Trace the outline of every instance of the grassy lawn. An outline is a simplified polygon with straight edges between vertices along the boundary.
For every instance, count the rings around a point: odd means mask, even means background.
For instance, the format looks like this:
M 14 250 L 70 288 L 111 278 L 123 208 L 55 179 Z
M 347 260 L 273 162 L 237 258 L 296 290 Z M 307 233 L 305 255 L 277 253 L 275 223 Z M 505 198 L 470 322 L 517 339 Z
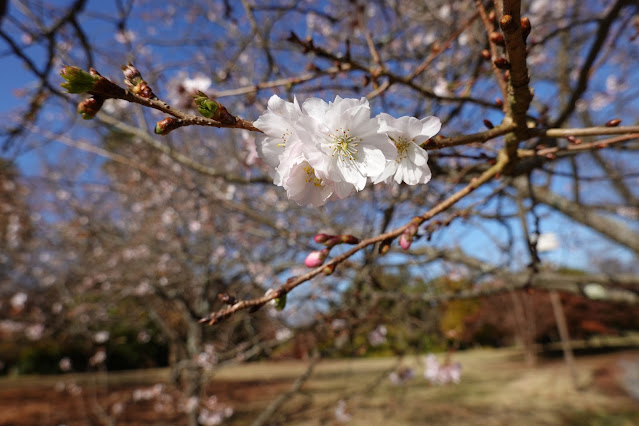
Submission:
M 537 367 L 527 368 L 516 350 L 501 350 L 475 350 L 454 354 L 454 360 L 463 363 L 462 380 L 458 385 L 433 386 L 422 377 L 421 358 L 412 357 L 401 360 L 401 365 L 416 368 L 416 377 L 402 386 L 393 385 L 388 379 L 388 373 L 398 366 L 398 360 L 389 358 L 322 361 L 317 364 L 312 374 L 297 393 L 288 399 L 272 419 L 276 424 L 313 425 L 336 425 L 334 413 L 339 400 L 344 398 L 353 425 L 639 425 L 639 402 L 629 397 L 620 383 L 621 375 L 620 361 L 626 360 L 639 363 L 639 352 L 621 352 L 577 357 L 580 391 L 573 389 L 568 371 L 561 358 L 541 360 Z M 160 413 L 152 401 L 133 402 L 130 397 L 134 389 L 168 381 L 168 370 L 147 370 L 103 375 L 76 375 L 33 377 L 0 380 L 0 424 L 64 424 L 71 425 L 98 424 L 96 409 L 98 405 L 108 413 L 115 401 L 129 399 L 118 419 L 117 424 L 151 424 L 156 425 L 183 424 L 180 412 Z M 233 407 L 235 412 L 229 423 L 235 425 L 250 424 L 277 396 L 291 388 L 297 377 L 305 372 L 308 364 L 300 361 L 286 361 L 235 365 L 217 372 L 206 391 Z M 74 396 L 54 389 L 59 382 L 74 383 L 82 388 L 82 394 Z

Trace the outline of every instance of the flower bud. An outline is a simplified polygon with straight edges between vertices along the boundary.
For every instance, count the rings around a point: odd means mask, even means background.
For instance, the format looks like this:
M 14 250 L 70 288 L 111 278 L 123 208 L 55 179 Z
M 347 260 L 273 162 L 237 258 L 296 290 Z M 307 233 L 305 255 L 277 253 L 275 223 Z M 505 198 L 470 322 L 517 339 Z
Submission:
M 404 250 L 408 250 L 410 247 L 412 243 L 413 239 L 413 235 L 410 234 L 406 232 L 404 232 L 401 236 L 399 242 L 400 247 Z
M 237 298 L 227 293 L 219 293 L 218 295 L 218 299 L 224 303 L 228 305 L 233 305 L 237 302 Z
M 498 58 L 496 58 L 493 62 L 495 66 L 499 69 L 505 70 L 510 69 L 510 64 L 508 60 L 502 57 Z
M 207 95 L 200 91 L 195 97 L 194 101 L 197 107 L 198 111 L 203 116 L 207 118 L 213 118 L 218 112 L 220 104 L 214 100 L 209 99 Z
M 78 104 L 77 111 L 82 117 L 84 119 L 90 119 L 94 118 L 102 106 L 105 100 L 102 96 L 94 96 L 85 99 Z
M 491 42 L 492 42 L 497 45 L 501 46 L 505 46 L 505 43 L 504 38 L 502 34 L 497 32 L 492 32 L 489 37 Z
M 340 236 L 340 242 L 346 244 L 359 244 L 360 240 L 356 237 L 352 235 L 345 234 Z
M 278 311 L 282 311 L 285 308 L 287 300 L 287 293 L 280 292 L 283 293 L 278 297 L 275 300 L 275 306 Z
M 607 127 L 614 127 L 618 126 L 621 122 L 623 120 L 619 119 L 612 119 L 605 123 L 606 128 Z
M 328 256 L 329 252 L 329 248 L 327 248 L 317 251 L 313 251 L 306 257 L 305 261 L 305 265 L 309 268 L 314 268 L 322 265 Z
M 231 125 L 236 123 L 236 118 L 228 112 L 226 108 L 215 100 L 211 99 L 203 92 L 199 91 L 197 95 L 195 95 L 194 101 L 200 114 L 207 118 L 211 118 L 225 124 Z
M 100 79 L 100 75 L 94 75 L 79 68 L 74 66 L 65 66 L 60 73 L 61 77 L 65 79 L 67 82 L 60 85 L 70 93 L 85 93 L 93 90 L 97 81 Z
M 166 135 L 172 131 L 182 126 L 183 122 L 179 119 L 171 117 L 168 117 L 164 119 L 157 122 L 154 132 L 160 135 Z
M 142 79 L 142 77 L 138 69 L 130 62 L 125 66 L 121 66 L 125 79 L 124 81 L 127 86 L 134 86 L 138 84 Z
M 507 14 L 503 15 L 499 22 L 499 24 L 502 30 L 507 31 L 511 30 L 513 26 L 513 20 L 511 15 Z
M 390 250 L 392 241 L 394 240 L 390 239 L 386 239 L 381 242 L 379 249 L 379 253 L 380 255 L 384 255 Z
M 317 234 L 316 234 L 313 239 L 316 243 L 323 244 L 331 238 L 335 237 L 332 235 L 321 233 Z
M 150 87 L 144 80 L 140 80 L 136 85 L 130 88 L 131 92 L 147 99 L 155 97 L 154 93 Z
M 522 36 L 524 43 L 525 43 L 531 31 L 531 23 L 529 18 L 527 17 L 522 17 L 520 21 L 521 25 L 522 32 Z
M 335 264 L 332 264 L 324 266 L 323 271 L 325 275 L 332 275 L 336 268 L 336 266 Z
M 421 223 L 421 218 L 414 218 L 401 236 L 399 241 L 400 247 L 404 250 L 408 250 L 410 247 L 418 230 L 419 226 Z

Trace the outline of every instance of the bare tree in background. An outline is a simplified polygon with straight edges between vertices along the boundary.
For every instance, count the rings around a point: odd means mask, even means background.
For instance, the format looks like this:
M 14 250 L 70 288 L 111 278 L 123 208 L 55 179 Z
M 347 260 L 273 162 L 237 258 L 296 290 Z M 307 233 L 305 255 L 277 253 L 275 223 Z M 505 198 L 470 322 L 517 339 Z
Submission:
M 170 346 L 174 377 L 181 387 L 190 424 L 203 423 L 206 373 L 219 364 L 269 355 L 291 326 L 325 325 L 327 308 L 350 329 L 370 333 L 370 324 L 418 321 L 419 327 L 433 329 L 427 307 L 450 300 L 534 288 L 585 294 L 588 284 L 604 286 L 599 298 L 616 298 L 636 306 L 639 287 L 636 265 L 639 252 L 639 153 L 639 74 L 639 7 L 632 1 L 465 1 L 459 2 L 383 1 L 163 2 L 118 1 L 93 10 L 85 0 L 62 3 L 18 1 L 0 4 L 3 69 L 11 68 L 13 94 L 20 101 L 0 124 L 1 279 L 2 296 L 29 295 L 17 318 L 51 335 L 71 324 L 89 337 L 115 319 L 134 315 L 121 307 L 129 306 L 155 326 Z M 433 177 L 429 185 L 370 186 L 348 198 L 318 208 L 300 207 L 275 186 L 255 148 L 259 132 L 253 125 L 274 93 L 285 99 L 367 97 L 374 112 L 421 117 L 434 114 L 444 123 L 440 135 L 424 143 Z M 99 101 L 93 121 L 83 121 L 75 111 L 85 95 L 69 95 L 61 88 L 59 72 L 65 64 L 87 71 L 92 67 L 112 83 L 85 91 Z M 386 277 L 400 270 L 410 279 L 461 275 L 470 287 L 404 293 Z M 304 268 L 306 254 L 322 248 L 311 239 L 318 233 L 358 236 L 357 245 L 335 247 L 322 267 Z M 512 310 L 531 349 L 535 323 L 524 292 L 512 293 Z M 154 96 L 121 85 L 121 64 L 134 63 Z M 226 108 L 229 116 L 201 117 L 192 100 L 200 91 Z M 422 305 L 390 316 L 383 309 L 393 299 Z M 397 241 L 409 232 L 414 241 L 408 250 L 399 249 Z M 560 265 L 584 270 L 579 278 L 562 272 Z M 627 270 L 610 269 L 610 258 Z M 34 302 L 45 293 L 49 305 Z

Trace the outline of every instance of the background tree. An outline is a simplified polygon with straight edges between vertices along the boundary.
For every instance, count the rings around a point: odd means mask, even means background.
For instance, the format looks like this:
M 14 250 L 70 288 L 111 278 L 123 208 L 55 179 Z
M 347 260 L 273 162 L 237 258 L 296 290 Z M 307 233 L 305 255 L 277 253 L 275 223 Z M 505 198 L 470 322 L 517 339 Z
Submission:
M 393 351 L 402 353 L 406 344 L 425 347 L 417 330 L 435 330 L 432 304 L 522 288 L 557 289 L 581 294 L 592 281 L 624 294 L 624 303 L 635 304 L 639 280 L 633 267 L 639 254 L 637 172 L 637 59 L 639 55 L 637 4 L 624 0 L 550 3 L 546 1 L 374 2 L 309 1 L 152 3 L 129 1 L 102 4 L 99 9 L 78 0 L 71 2 L 10 2 L 0 13 L 5 90 L 13 90 L 3 107 L 0 177 L 2 195 L 2 295 L 11 300 L 23 293 L 33 306 L 12 314 L 20 329 L 52 335 L 69 327 L 89 339 L 116 322 L 141 329 L 168 346 L 175 379 L 182 383 L 184 401 L 205 401 L 204 371 L 220 362 L 268 356 L 289 327 L 312 328 L 329 318 L 346 320 L 352 354 L 368 347 L 371 333 L 385 331 Z M 441 134 L 425 143 L 433 178 L 428 185 L 377 185 L 319 208 L 300 207 L 272 182 L 268 168 L 255 152 L 258 133 L 251 122 L 262 114 L 272 93 L 285 99 L 367 97 L 374 113 L 421 117 L 434 114 L 443 122 Z M 107 91 L 88 88 L 94 100 L 64 93 L 58 73 L 65 64 L 95 70 L 112 82 Z M 334 246 L 324 266 L 308 270 L 302 265 L 308 252 L 322 248 L 311 239 L 318 233 L 357 236 L 359 244 Z M 520 330 L 532 340 L 536 307 L 523 292 L 509 296 Z M 199 91 L 223 104 L 229 115 L 202 118 L 192 100 Z M 132 61 L 146 84 L 139 86 L 121 84 L 121 66 Z M 198 402 L 186 405 L 192 425 L 198 421 Z M 558 266 L 582 269 L 586 275 L 576 279 Z M 415 239 L 406 251 L 397 246 L 403 234 Z M 437 286 L 437 280 L 464 283 L 464 288 Z M 282 314 L 268 303 L 288 298 Z M 85 116 L 97 112 L 93 121 L 79 120 L 78 101 Z M 181 120 L 169 134 L 166 118 Z M 410 300 L 410 309 L 401 311 L 403 300 Z M 17 223 L 24 236 L 17 245 Z M 621 266 L 610 271 L 610 257 Z M 610 289 L 602 298 L 616 298 Z

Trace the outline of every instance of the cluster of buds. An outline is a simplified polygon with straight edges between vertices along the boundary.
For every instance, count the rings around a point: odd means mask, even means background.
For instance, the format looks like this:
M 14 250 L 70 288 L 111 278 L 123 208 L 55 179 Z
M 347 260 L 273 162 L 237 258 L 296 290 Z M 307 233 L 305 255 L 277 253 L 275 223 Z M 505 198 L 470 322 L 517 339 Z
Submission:
M 224 124 L 228 124 L 230 125 L 235 124 L 236 118 L 228 112 L 225 107 L 213 99 L 211 99 L 203 92 L 199 91 L 195 96 L 194 101 L 199 113 L 204 117 L 216 120 Z
M 143 79 L 138 69 L 129 62 L 129 64 L 125 66 L 121 66 L 124 76 L 124 82 L 127 88 L 133 93 L 142 97 L 149 99 L 156 97 L 149 85 Z
M 511 33 L 516 30 L 516 26 L 512 16 L 506 13 L 499 21 L 499 28 L 505 33 Z M 529 35 L 531 31 L 531 23 L 528 17 L 524 17 L 520 19 L 520 24 L 522 39 L 525 46 Z M 490 42 L 496 46 L 505 48 L 506 44 L 506 41 L 503 34 L 497 31 L 492 31 L 489 35 Z M 504 57 L 498 57 L 493 59 L 493 63 L 496 68 L 508 72 L 511 66 L 510 62 Z M 492 55 L 490 51 L 485 48 L 481 53 L 481 55 L 484 60 L 488 60 L 492 59 Z M 489 15 L 489 19 L 492 23 L 496 23 L 496 15 L 495 11 L 491 11 Z M 505 76 L 505 80 L 507 80 L 508 76 Z
M 91 68 L 88 72 L 74 66 L 64 66 L 60 73 L 65 82 L 60 85 L 70 93 L 76 94 L 79 93 L 90 93 L 93 95 L 85 99 L 78 104 L 77 111 L 84 119 L 93 119 L 103 105 L 106 97 L 93 92 L 100 91 L 111 83 L 102 77 L 95 69 Z
M 324 249 L 313 251 L 305 258 L 305 265 L 310 268 L 314 268 L 322 265 L 329 255 L 330 249 L 339 244 L 357 244 L 361 241 L 355 236 L 346 234 L 340 235 L 333 235 L 321 233 L 314 236 L 314 241 L 319 244 L 326 246 Z M 324 270 L 325 274 L 328 275 L 332 274 L 335 268 L 335 265 L 329 265 Z

